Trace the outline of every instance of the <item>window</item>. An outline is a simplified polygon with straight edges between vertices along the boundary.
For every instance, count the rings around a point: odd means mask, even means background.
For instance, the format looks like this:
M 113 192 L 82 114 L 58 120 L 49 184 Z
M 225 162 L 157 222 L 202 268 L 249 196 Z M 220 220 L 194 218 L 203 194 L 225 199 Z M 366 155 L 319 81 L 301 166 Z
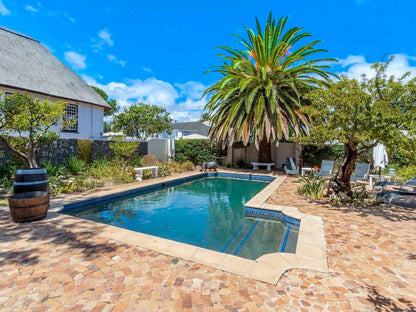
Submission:
M 66 106 L 65 113 L 63 119 L 69 123 L 69 124 L 64 127 L 62 131 L 71 132 L 77 132 L 78 130 L 78 105 L 69 104 Z

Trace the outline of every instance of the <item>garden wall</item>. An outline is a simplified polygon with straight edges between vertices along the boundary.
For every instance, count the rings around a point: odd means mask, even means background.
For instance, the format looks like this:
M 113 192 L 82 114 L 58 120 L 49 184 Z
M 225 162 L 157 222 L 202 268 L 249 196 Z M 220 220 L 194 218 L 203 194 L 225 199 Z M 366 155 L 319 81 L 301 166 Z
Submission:
M 114 156 L 114 151 L 110 148 L 109 144 L 113 141 L 107 140 L 93 140 L 93 144 L 92 148 L 91 159 L 94 160 L 101 158 L 110 158 Z M 142 156 L 148 154 L 148 142 L 142 141 L 141 141 L 138 148 L 136 152 L 136 156 Z
M 240 164 L 245 163 L 246 166 L 251 167 L 251 162 L 258 160 L 258 151 L 254 143 L 250 143 L 247 147 L 243 147 L 241 144 L 236 145 L 232 148 L 228 147 L 227 156 L 223 162 L 225 164 L 229 164 L 234 167 Z M 298 164 L 300 162 L 301 152 L 302 148 L 300 144 L 296 143 L 292 143 L 282 142 L 276 148 L 276 145 L 272 144 L 272 159 L 276 166 L 274 166 L 280 169 L 285 163 L 287 157 L 292 157 L 296 158 Z
M 39 150 L 37 159 L 39 164 L 45 160 L 49 160 L 56 165 L 61 165 L 65 164 L 68 158 L 77 156 L 78 152 L 78 139 L 60 139 L 43 146 Z M 109 145 L 111 141 L 107 140 L 93 140 L 92 144 L 91 159 L 94 160 L 100 158 L 110 158 L 114 156 L 114 152 L 110 149 Z M 12 158 L 10 151 L 2 141 L 0 141 L 0 165 L 6 165 L 10 163 Z M 148 142 L 140 142 L 136 155 L 138 156 L 142 156 L 148 153 Z

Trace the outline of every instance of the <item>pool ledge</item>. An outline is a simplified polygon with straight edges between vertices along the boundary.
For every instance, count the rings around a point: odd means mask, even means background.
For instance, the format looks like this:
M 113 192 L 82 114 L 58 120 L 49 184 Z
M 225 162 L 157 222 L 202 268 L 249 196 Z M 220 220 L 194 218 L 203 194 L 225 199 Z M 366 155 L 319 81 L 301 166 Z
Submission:
M 65 205 L 89 200 L 98 196 L 104 196 L 121 192 L 131 189 L 153 184 L 152 183 L 130 186 L 122 189 L 100 192 L 90 196 L 77 196 L 69 200 L 54 200 L 51 208 L 45 221 L 54 223 L 75 232 L 93 232 L 98 236 L 154 251 L 174 257 L 180 258 L 245 277 L 272 284 L 276 284 L 285 272 L 292 269 L 300 269 L 315 270 L 323 272 L 328 272 L 326 243 L 322 218 L 301 213 L 298 208 L 266 204 L 267 200 L 286 178 L 286 176 L 277 176 L 273 181 L 246 204 L 247 207 L 283 213 L 284 215 L 300 221 L 298 240 L 295 254 L 289 253 L 280 253 L 266 254 L 255 260 L 251 260 L 198 247 L 125 229 L 79 218 L 60 213 Z M 174 181 L 175 177 L 169 177 L 152 182 L 155 183 Z M 198 176 L 196 172 L 176 177 L 176 179 Z

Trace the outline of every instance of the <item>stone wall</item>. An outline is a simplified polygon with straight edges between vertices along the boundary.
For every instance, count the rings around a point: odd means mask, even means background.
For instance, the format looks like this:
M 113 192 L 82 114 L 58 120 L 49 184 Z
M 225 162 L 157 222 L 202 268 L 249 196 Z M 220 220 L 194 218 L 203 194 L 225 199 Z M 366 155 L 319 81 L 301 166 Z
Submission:
M 37 159 L 39 167 L 43 161 L 47 161 L 50 160 L 53 164 L 58 165 L 62 165 L 66 163 L 68 158 L 72 157 L 76 157 L 78 149 L 77 139 L 61 139 L 54 141 L 43 146 L 39 150 L 37 154 Z
M 37 160 L 39 165 L 44 161 L 50 160 L 54 165 L 64 165 L 67 161 L 68 158 L 77 156 L 78 148 L 78 139 L 60 139 L 41 147 L 38 152 Z M 91 158 L 93 160 L 101 158 L 110 158 L 114 156 L 114 152 L 110 149 L 109 145 L 111 141 L 103 140 L 93 140 L 93 144 Z M 0 142 L 0 165 L 8 165 L 11 161 L 11 152 L 1 140 Z M 147 154 L 148 146 L 148 142 L 140 142 L 136 155 L 141 156 Z
M 11 152 L 4 143 L 3 141 L 0 141 L 0 165 L 4 166 L 10 162 L 11 156 Z

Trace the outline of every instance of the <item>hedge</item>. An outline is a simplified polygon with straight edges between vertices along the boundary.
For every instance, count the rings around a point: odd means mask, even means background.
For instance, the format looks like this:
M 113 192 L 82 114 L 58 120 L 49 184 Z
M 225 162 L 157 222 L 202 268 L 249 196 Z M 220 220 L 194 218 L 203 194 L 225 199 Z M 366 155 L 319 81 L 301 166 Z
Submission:
M 216 148 L 210 145 L 209 140 L 204 139 L 187 140 L 183 139 L 175 141 L 175 155 L 174 160 L 181 163 L 189 161 L 196 165 L 200 165 L 206 161 L 216 161 L 217 157 L 217 152 Z

